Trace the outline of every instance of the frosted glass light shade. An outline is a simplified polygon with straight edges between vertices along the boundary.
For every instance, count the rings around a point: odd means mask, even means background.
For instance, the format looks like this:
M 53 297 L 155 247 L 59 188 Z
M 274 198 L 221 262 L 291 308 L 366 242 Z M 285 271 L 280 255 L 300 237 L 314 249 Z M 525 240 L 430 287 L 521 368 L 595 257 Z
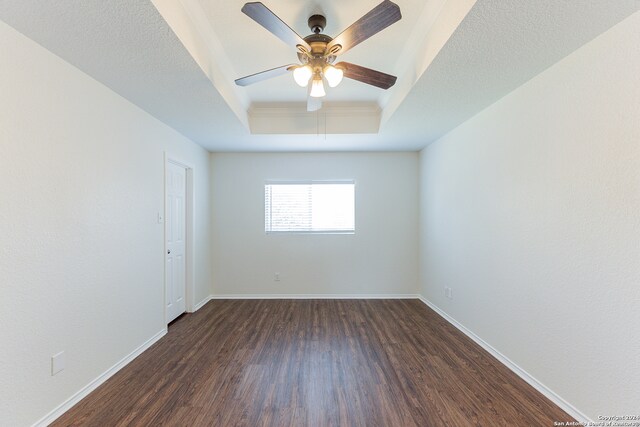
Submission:
M 304 87 L 308 85 L 309 81 L 313 74 L 311 68 L 307 65 L 299 67 L 294 69 L 293 74 L 294 79 L 299 86 Z
M 324 97 L 326 94 L 322 80 L 322 78 L 314 78 L 312 82 L 312 88 L 311 86 L 310 96 L 318 98 L 319 97 Z
M 329 86 L 333 88 L 337 86 L 342 81 L 343 77 L 343 72 L 342 70 L 331 65 L 327 65 L 324 70 L 324 76 L 326 79 Z

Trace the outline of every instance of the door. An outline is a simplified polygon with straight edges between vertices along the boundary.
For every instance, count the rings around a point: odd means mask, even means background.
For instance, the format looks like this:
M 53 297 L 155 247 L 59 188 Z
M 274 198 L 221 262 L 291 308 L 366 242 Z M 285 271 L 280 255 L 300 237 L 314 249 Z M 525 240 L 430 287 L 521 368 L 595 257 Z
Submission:
M 186 245 L 185 241 L 186 227 L 186 168 L 168 161 L 166 172 L 166 268 L 165 276 L 166 280 L 165 290 L 166 312 L 167 322 L 171 322 L 185 311 L 186 268 L 185 251 Z

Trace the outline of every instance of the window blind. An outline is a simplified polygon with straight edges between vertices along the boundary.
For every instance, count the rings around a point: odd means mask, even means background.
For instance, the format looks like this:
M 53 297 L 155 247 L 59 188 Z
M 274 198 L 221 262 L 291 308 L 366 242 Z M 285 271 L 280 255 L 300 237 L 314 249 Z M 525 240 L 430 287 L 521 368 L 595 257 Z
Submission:
M 265 187 L 265 233 L 324 233 L 328 234 L 355 233 L 355 181 L 307 181 L 305 182 L 266 182 Z

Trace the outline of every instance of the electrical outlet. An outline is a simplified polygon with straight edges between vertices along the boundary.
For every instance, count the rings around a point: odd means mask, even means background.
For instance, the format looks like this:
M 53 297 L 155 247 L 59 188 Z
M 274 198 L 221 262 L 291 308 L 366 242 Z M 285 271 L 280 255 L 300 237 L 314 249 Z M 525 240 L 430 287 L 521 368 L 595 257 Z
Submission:
M 65 355 L 64 351 L 63 351 L 56 354 L 51 357 L 51 375 L 53 376 L 64 370 L 65 366 Z
M 274 272 L 274 281 L 280 281 L 280 273 L 276 272 L 275 274 Z
M 452 299 L 452 288 L 448 287 L 445 287 L 445 295 L 448 299 Z

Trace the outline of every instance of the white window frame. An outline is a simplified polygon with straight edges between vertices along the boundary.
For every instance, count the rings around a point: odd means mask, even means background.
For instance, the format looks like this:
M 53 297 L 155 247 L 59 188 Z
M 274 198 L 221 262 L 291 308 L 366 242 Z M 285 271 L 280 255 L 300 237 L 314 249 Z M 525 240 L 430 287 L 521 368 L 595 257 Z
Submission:
M 267 235 L 289 235 L 293 234 L 310 235 L 354 235 L 356 228 L 356 181 L 353 179 L 336 179 L 332 180 L 265 180 L 263 190 L 266 191 L 266 185 L 315 185 L 348 184 L 353 185 L 354 191 L 354 224 L 352 230 L 267 230 L 267 220 L 266 193 L 265 196 L 265 207 L 264 211 L 265 215 L 264 219 L 265 233 Z

